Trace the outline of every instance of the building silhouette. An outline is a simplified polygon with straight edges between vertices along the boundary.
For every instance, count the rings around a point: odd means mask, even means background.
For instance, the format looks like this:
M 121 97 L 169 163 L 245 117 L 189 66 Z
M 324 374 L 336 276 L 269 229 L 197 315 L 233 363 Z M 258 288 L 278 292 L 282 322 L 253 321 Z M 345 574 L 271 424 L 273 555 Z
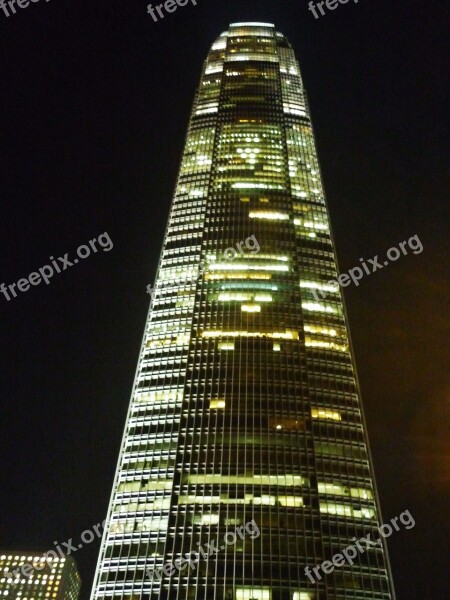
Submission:
M 368 533 L 376 540 L 380 517 L 363 415 L 341 292 L 336 282 L 337 264 L 308 106 L 297 61 L 288 40 L 271 25 L 263 23 L 235 23 L 213 43 L 205 64 L 194 103 L 146 327 L 91 599 L 107 598 L 177 600 L 388 600 L 394 598 L 386 550 L 381 544 L 359 553 L 351 562 L 313 579 L 306 572 Z

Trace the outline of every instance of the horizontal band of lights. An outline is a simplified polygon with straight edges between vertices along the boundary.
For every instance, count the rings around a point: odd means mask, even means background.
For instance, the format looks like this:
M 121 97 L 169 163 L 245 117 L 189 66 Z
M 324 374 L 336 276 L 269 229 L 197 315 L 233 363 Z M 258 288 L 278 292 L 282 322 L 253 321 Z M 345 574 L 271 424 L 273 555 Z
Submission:
M 343 486 L 339 484 L 322 482 L 318 482 L 318 490 L 319 494 L 347 496 L 354 498 L 362 499 L 367 500 L 373 500 L 373 495 L 371 490 L 363 488 L 350 488 Z
M 340 412 L 328 409 L 316 408 L 311 408 L 311 417 L 314 419 L 332 420 L 337 421 L 341 421 L 342 419 Z
M 224 399 L 211 399 L 210 402 L 210 408 L 213 409 L 224 409 L 226 405 L 226 403 Z
M 320 512 L 333 515 L 349 517 L 359 519 L 376 519 L 376 512 L 374 508 L 368 508 L 364 507 L 359 509 L 357 509 L 350 505 L 334 503 L 330 502 L 320 502 Z
M 183 401 L 184 393 L 183 389 L 176 389 L 170 390 L 153 390 L 149 392 L 142 393 L 135 396 L 135 402 L 142 404 L 150 403 L 151 404 L 157 404 L 163 402 L 171 402 L 169 401 L 181 402 Z
M 249 281 L 247 282 L 227 282 L 220 285 L 219 288 L 222 290 L 238 289 L 265 290 L 276 291 L 279 289 L 278 286 L 272 283 L 265 283 L 259 282 Z
M 290 267 L 286 265 L 274 264 L 250 264 L 234 262 L 230 262 L 226 263 L 211 263 L 208 267 L 209 271 L 223 270 L 226 271 L 243 271 L 250 270 L 267 271 L 271 271 L 288 272 Z
M 146 343 L 146 348 L 152 349 L 170 346 L 184 346 L 189 344 L 190 340 L 190 335 L 184 334 L 176 337 L 157 339 L 151 340 Z
M 159 480 L 151 480 L 147 482 L 135 481 L 127 481 L 119 483 L 117 490 L 119 492 L 134 492 L 156 490 L 168 490 L 172 489 L 173 485 L 173 480 L 157 479 Z
M 228 498 L 223 494 L 219 496 L 197 496 L 193 495 L 181 496 L 178 499 L 178 505 L 193 505 L 191 504 L 208 505 L 216 504 L 223 505 L 261 505 L 274 506 L 279 505 L 285 507 L 300 508 L 304 506 L 303 497 L 299 496 L 275 495 L 263 495 L 256 496 L 253 494 L 244 494 L 244 498 Z
M 314 281 L 309 281 L 301 280 L 300 283 L 300 288 L 309 289 L 313 289 L 331 292 L 338 292 L 339 288 L 338 284 L 335 285 L 327 283 L 322 283 Z
M 276 220 L 289 220 L 289 215 L 285 213 L 282 213 L 274 211 L 249 211 L 249 218 L 253 219 Z
M 235 346 L 233 342 L 223 342 L 218 345 L 219 350 L 227 351 L 231 351 L 235 349 Z
M 304 327 L 304 331 L 307 333 L 314 333 L 322 335 L 328 335 L 326 336 L 336 337 L 338 334 L 337 330 L 335 329 L 317 325 L 309 325 L 305 324 Z M 343 334 L 341 332 L 341 338 Z
M 344 344 L 338 344 L 334 342 L 330 342 L 313 338 L 306 336 L 305 339 L 305 346 L 308 347 L 318 348 L 325 349 L 334 350 L 342 352 L 348 352 L 348 346 Z
M 273 297 L 269 294 L 239 293 L 223 292 L 218 295 L 218 300 L 222 302 L 227 302 L 240 301 L 244 302 L 246 301 L 253 300 L 256 302 L 273 302 Z
M 171 497 L 170 495 L 164 498 L 158 498 L 151 502 L 131 502 L 127 504 L 117 504 L 114 509 L 116 513 L 125 513 L 147 511 L 166 510 L 171 508 Z
M 306 221 L 301 219 L 295 218 L 294 219 L 294 225 L 299 225 L 304 227 L 307 228 L 324 231 L 328 232 L 330 230 L 329 229 L 328 225 L 322 222 L 312 221 Z
M 283 104 L 283 111 L 288 114 L 291 114 L 299 116 L 306 116 L 306 114 L 305 110 L 297 105 Z
M 217 73 L 219 73 L 223 71 L 223 62 L 218 62 L 216 63 L 212 62 L 206 67 L 205 71 L 205 75 Z
M 260 305 L 252 304 L 241 305 L 241 310 L 242 312 L 253 313 L 260 313 L 261 311 L 261 307 Z
M 211 50 L 222 50 L 226 49 L 227 43 L 226 37 L 220 39 L 212 45 Z
M 299 339 L 299 335 L 297 331 L 287 330 L 284 332 L 261 332 L 237 331 L 208 330 L 207 330 L 202 332 L 202 336 L 205 338 L 230 337 L 259 338 L 271 338 L 276 339 L 297 340 Z
M 246 475 L 231 475 L 209 474 L 188 474 L 183 476 L 188 484 L 197 485 L 206 485 L 223 484 L 221 485 L 233 484 L 242 485 L 240 484 L 257 485 L 276 485 L 281 487 L 302 486 L 308 485 L 308 480 L 300 475 L 287 474 L 279 475 L 262 475 L 258 474 Z
M 318 312 L 333 313 L 337 313 L 336 309 L 328 305 L 324 305 L 322 304 L 310 302 L 304 302 L 306 303 L 302 303 L 302 308 L 309 311 Z
M 272 600 L 272 593 L 270 588 L 243 587 L 241 588 L 236 588 L 235 600 Z
M 243 182 L 237 182 L 233 183 L 231 187 L 235 189 L 262 189 L 283 190 L 285 186 L 278 185 L 274 185 L 266 183 Z
M 277 55 L 273 55 L 264 53 L 258 53 L 252 52 L 254 53 L 240 54 L 236 54 L 227 56 L 226 62 L 253 61 L 264 61 L 268 62 L 279 63 L 279 59 Z
M 287 262 L 289 261 L 289 257 L 285 255 L 267 254 L 259 253 L 258 251 L 258 253 L 246 255 L 246 259 L 265 260 L 274 260 L 283 262 Z
M 260 272 L 250 273 L 235 271 L 237 272 L 229 272 L 207 273 L 205 275 L 205 279 L 207 280 L 240 279 L 263 280 L 270 280 L 273 276 L 269 273 L 264 273 Z
M 196 110 L 195 114 L 197 115 L 208 114 L 217 113 L 218 111 L 218 106 L 216 105 L 212 106 L 208 106 L 204 108 L 200 108 Z

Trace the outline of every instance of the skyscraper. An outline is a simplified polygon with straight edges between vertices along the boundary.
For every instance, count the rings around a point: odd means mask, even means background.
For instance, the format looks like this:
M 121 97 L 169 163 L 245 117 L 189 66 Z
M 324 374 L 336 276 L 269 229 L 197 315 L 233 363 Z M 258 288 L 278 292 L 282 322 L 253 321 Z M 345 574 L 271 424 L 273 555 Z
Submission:
M 0 557 L 0 595 L 11 600 L 78 600 L 81 582 L 75 561 L 72 557 L 62 558 L 55 558 L 43 557 L 43 553 L 10 551 L 3 553 Z
M 178 600 L 259 600 L 390 599 L 394 598 L 385 548 L 379 546 L 358 554 L 353 561 L 314 581 L 305 574 L 305 565 L 315 566 L 366 534 L 376 535 L 380 518 L 359 395 L 340 290 L 329 281 L 337 278 L 337 265 L 308 107 L 297 61 L 288 40 L 269 23 L 235 23 L 215 41 L 207 57 L 195 99 L 142 346 L 92 596 L 93 600 L 104 598 Z M 190 564 L 179 559 L 190 555 Z

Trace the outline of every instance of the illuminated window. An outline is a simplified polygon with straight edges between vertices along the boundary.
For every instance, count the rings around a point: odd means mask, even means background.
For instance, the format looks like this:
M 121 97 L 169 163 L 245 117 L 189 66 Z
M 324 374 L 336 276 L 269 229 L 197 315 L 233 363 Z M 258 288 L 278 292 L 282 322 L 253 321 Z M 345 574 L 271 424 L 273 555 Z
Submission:
M 205 515 L 198 516 L 194 518 L 194 523 L 202 525 L 202 526 L 207 525 L 218 525 L 220 521 L 219 515 L 215 514 L 203 514 Z
M 308 281 L 302 280 L 299 287 L 309 289 L 314 289 L 331 292 L 336 293 L 339 289 L 339 285 L 336 283 L 335 285 L 327 283 L 323 283 L 315 281 Z
M 276 271 L 285 272 L 289 271 L 289 267 L 287 265 L 283 264 L 272 263 L 264 264 L 264 262 L 254 263 L 241 263 L 234 261 L 236 262 L 222 263 L 214 263 L 209 266 L 209 270 L 212 271 L 220 270 L 233 271 L 249 270 Z
M 315 325 L 309 325 L 305 324 L 304 327 L 304 331 L 310 333 L 315 333 L 329 336 L 334 337 L 338 335 L 338 333 L 336 329 Z
M 232 342 L 220 342 L 218 346 L 219 350 L 230 351 L 235 349 L 235 344 Z
M 186 474 L 187 483 L 200 485 L 227 484 L 274 485 L 285 486 L 304 486 L 308 481 L 302 476 L 289 474 L 281 475 L 261 475 L 257 474 L 249 475 L 237 475 L 203 474 Z
M 291 418 L 287 417 L 269 417 L 269 427 L 279 431 L 301 430 L 304 429 L 304 421 L 300 419 Z
M 349 347 L 345 344 L 340 344 L 333 342 L 326 341 L 315 338 L 312 338 L 308 336 L 305 336 L 305 346 L 308 347 L 319 348 L 327 350 L 335 350 L 341 352 L 347 352 Z
M 289 507 L 299 508 L 304 506 L 304 502 L 302 497 L 290 496 L 278 496 L 277 500 L 282 506 Z
M 319 419 L 328 420 L 341 421 L 342 419 L 341 415 L 338 411 L 334 411 L 330 409 L 320 408 L 311 408 L 311 415 L 313 419 Z
M 320 502 L 320 512 L 329 514 L 339 516 L 351 517 L 359 519 L 376 519 L 376 512 L 374 508 L 366 508 L 366 507 L 358 509 L 350 505 L 328 502 Z
M 236 588 L 236 593 L 235 600 L 272 600 L 272 594 L 270 588 L 263 588 L 246 587 L 242 588 Z
M 241 310 L 242 312 L 253 313 L 257 313 L 261 312 L 261 307 L 260 305 L 252 304 L 241 305 Z
M 211 399 L 210 402 L 210 408 L 213 409 L 224 409 L 226 405 L 225 400 L 221 399 Z
M 255 219 L 276 220 L 289 220 L 289 215 L 285 213 L 282 213 L 274 211 L 264 211 L 251 211 L 249 214 L 249 218 Z
M 318 482 L 318 489 L 319 493 L 324 494 L 347 496 L 360 499 L 368 500 L 372 500 L 373 496 L 371 490 L 363 488 L 350 488 L 334 483 Z
M 327 305 L 311 302 L 305 302 L 303 303 L 302 304 L 302 308 L 309 311 L 318 312 L 332 313 L 336 313 L 337 311 L 333 306 Z

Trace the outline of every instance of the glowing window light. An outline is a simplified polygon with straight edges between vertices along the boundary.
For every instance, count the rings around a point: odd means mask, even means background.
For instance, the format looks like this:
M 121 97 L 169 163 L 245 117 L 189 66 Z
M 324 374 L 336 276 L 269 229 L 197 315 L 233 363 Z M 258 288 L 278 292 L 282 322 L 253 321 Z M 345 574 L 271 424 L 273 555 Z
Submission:
M 331 329 L 326 327 L 313 325 L 306 325 L 305 323 L 304 327 L 304 331 L 310 333 L 314 333 L 331 336 L 333 337 L 337 336 L 337 332 L 335 329 Z
M 219 524 L 220 520 L 220 519 L 219 515 L 213 514 L 205 514 L 201 516 L 200 524 L 203 526 L 204 525 L 215 525 Z
M 278 343 L 274 343 L 273 346 L 273 351 L 279 352 L 280 350 L 281 352 L 281 345 Z
M 256 219 L 279 220 L 289 220 L 289 215 L 285 213 L 282 213 L 274 211 L 250 211 L 249 218 Z
M 219 73 L 223 71 L 223 63 L 219 65 L 212 63 L 212 64 L 207 66 L 205 70 L 205 75 L 217 73 Z
M 257 302 L 272 302 L 273 300 L 273 299 L 272 295 L 268 294 L 257 294 L 254 296 L 254 300 Z
M 252 494 L 246 494 L 245 498 L 246 498 L 247 502 L 245 503 L 251 503 L 254 505 L 265 505 L 274 506 L 276 503 L 277 498 L 275 496 L 267 495 L 261 495 L 260 497 L 256 496 L 255 498 Z
M 226 38 L 224 39 L 220 39 L 213 44 L 211 49 L 214 50 L 221 50 L 226 48 Z
M 234 343 L 230 342 L 223 342 L 218 345 L 219 350 L 227 351 L 231 351 L 235 349 L 235 347 Z
M 314 339 L 309 337 L 305 337 L 305 347 L 323 348 L 322 349 L 334 350 L 342 352 L 348 352 L 348 346 L 343 344 L 337 344 L 333 342 L 329 342 L 321 340 Z
M 334 313 L 338 312 L 335 309 L 330 306 L 326 306 L 322 304 L 309 302 L 305 302 L 307 303 L 302 303 L 302 307 L 303 309 L 316 312 Z
M 210 402 L 210 408 L 213 409 L 224 409 L 226 405 L 226 403 L 224 399 L 211 399 Z
M 302 507 L 304 506 L 304 502 L 302 497 L 294 496 L 278 496 L 277 500 L 282 506 L 289 507 Z
M 262 260 L 274 260 L 282 262 L 287 262 L 289 261 L 289 257 L 285 255 L 269 254 L 265 254 L 258 252 L 259 253 L 251 254 L 247 254 L 245 258 L 248 260 L 249 259 Z
M 272 593 L 270 588 L 263 588 L 247 587 L 242 588 L 236 588 L 235 600 L 272 600 Z
M 346 496 L 367 500 L 373 500 L 373 495 L 371 489 L 361 488 L 351 488 L 338 484 L 334 483 L 322 482 L 318 482 L 318 492 L 321 494 L 326 494 Z
M 265 27 L 273 29 L 275 26 L 274 24 L 265 22 L 236 22 L 231 24 L 230 23 L 230 28 L 241 27 Z M 257 35 L 262 35 L 262 33 L 258 32 L 257 31 Z
M 331 292 L 337 292 L 339 288 L 338 284 L 333 285 L 328 283 L 322 283 L 314 281 L 300 281 L 300 288 L 311 289 L 316 289 Z
M 220 273 L 210 273 L 206 274 L 205 279 L 210 280 L 233 279 L 233 280 L 238 279 L 265 280 L 270 280 L 272 277 L 272 275 L 267 273 L 242 273 L 237 272 L 233 273 L 222 272 Z
M 200 108 L 196 110 L 195 114 L 197 115 L 208 114 L 217 113 L 218 111 L 218 107 L 209 107 L 207 108 Z
M 261 311 L 261 307 L 260 305 L 252 304 L 241 305 L 241 310 L 242 312 L 253 313 L 260 313 Z
M 276 485 L 288 487 L 295 486 L 302 486 L 308 483 L 306 479 L 300 475 L 287 474 L 281 475 L 263 475 L 259 474 L 245 475 L 231 475 L 209 474 L 186 474 L 187 483 L 200 485 L 227 484 L 241 484 L 264 485 Z
M 249 270 L 278 271 L 286 272 L 289 271 L 289 267 L 286 265 L 281 265 L 275 264 L 270 265 L 258 264 L 250 264 L 234 262 L 230 263 L 215 263 L 209 266 L 210 271 L 220 270 L 233 271 Z
M 352 517 L 356 518 L 365 519 L 376 519 L 376 514 L 375 509 L 371 508 L 366 508 L 356 509 L 349 505 L 327 502 L 320 502 L 320 512 L 340 516 Z
M 250 332 L 242 330 L 238 331 L 207 330 L 202 332 L 202 337 L 208 338 L 225 337 L 251 337 L 262 338 L 277 339 L 298 340 L 299 336 L 297 331 L 287 330 L 284 332 Z
M 212 504 L 219 503 L 221 500 L 220 496 L 199 496 L 190 495 L 186 496 L 179 496 L 178 501 L 178 505 L 193 504 Z
M 252 294 L 244 293 L 220 293 L 217 300 L 226 302 L 231 301 L 244 301 L 251 300 L 252 298 Z
M 231 187 L 235 189 L 275 189 L 282 190 L 285 188 L 280 185 L 273 185 L 265 183 L 240 182 L 236 182 L 238 183 L 233 183 Z
M 342 418 L 340 412 L 329 409 L 321 408 L 311 408 L 311 417 L 314 419 L 332 420 L 337 421 L 342 421 Z
M 313 596 L 310 592 L 300 591 L 296 591 L 293 595 L 293 600 L 313 600 Z

